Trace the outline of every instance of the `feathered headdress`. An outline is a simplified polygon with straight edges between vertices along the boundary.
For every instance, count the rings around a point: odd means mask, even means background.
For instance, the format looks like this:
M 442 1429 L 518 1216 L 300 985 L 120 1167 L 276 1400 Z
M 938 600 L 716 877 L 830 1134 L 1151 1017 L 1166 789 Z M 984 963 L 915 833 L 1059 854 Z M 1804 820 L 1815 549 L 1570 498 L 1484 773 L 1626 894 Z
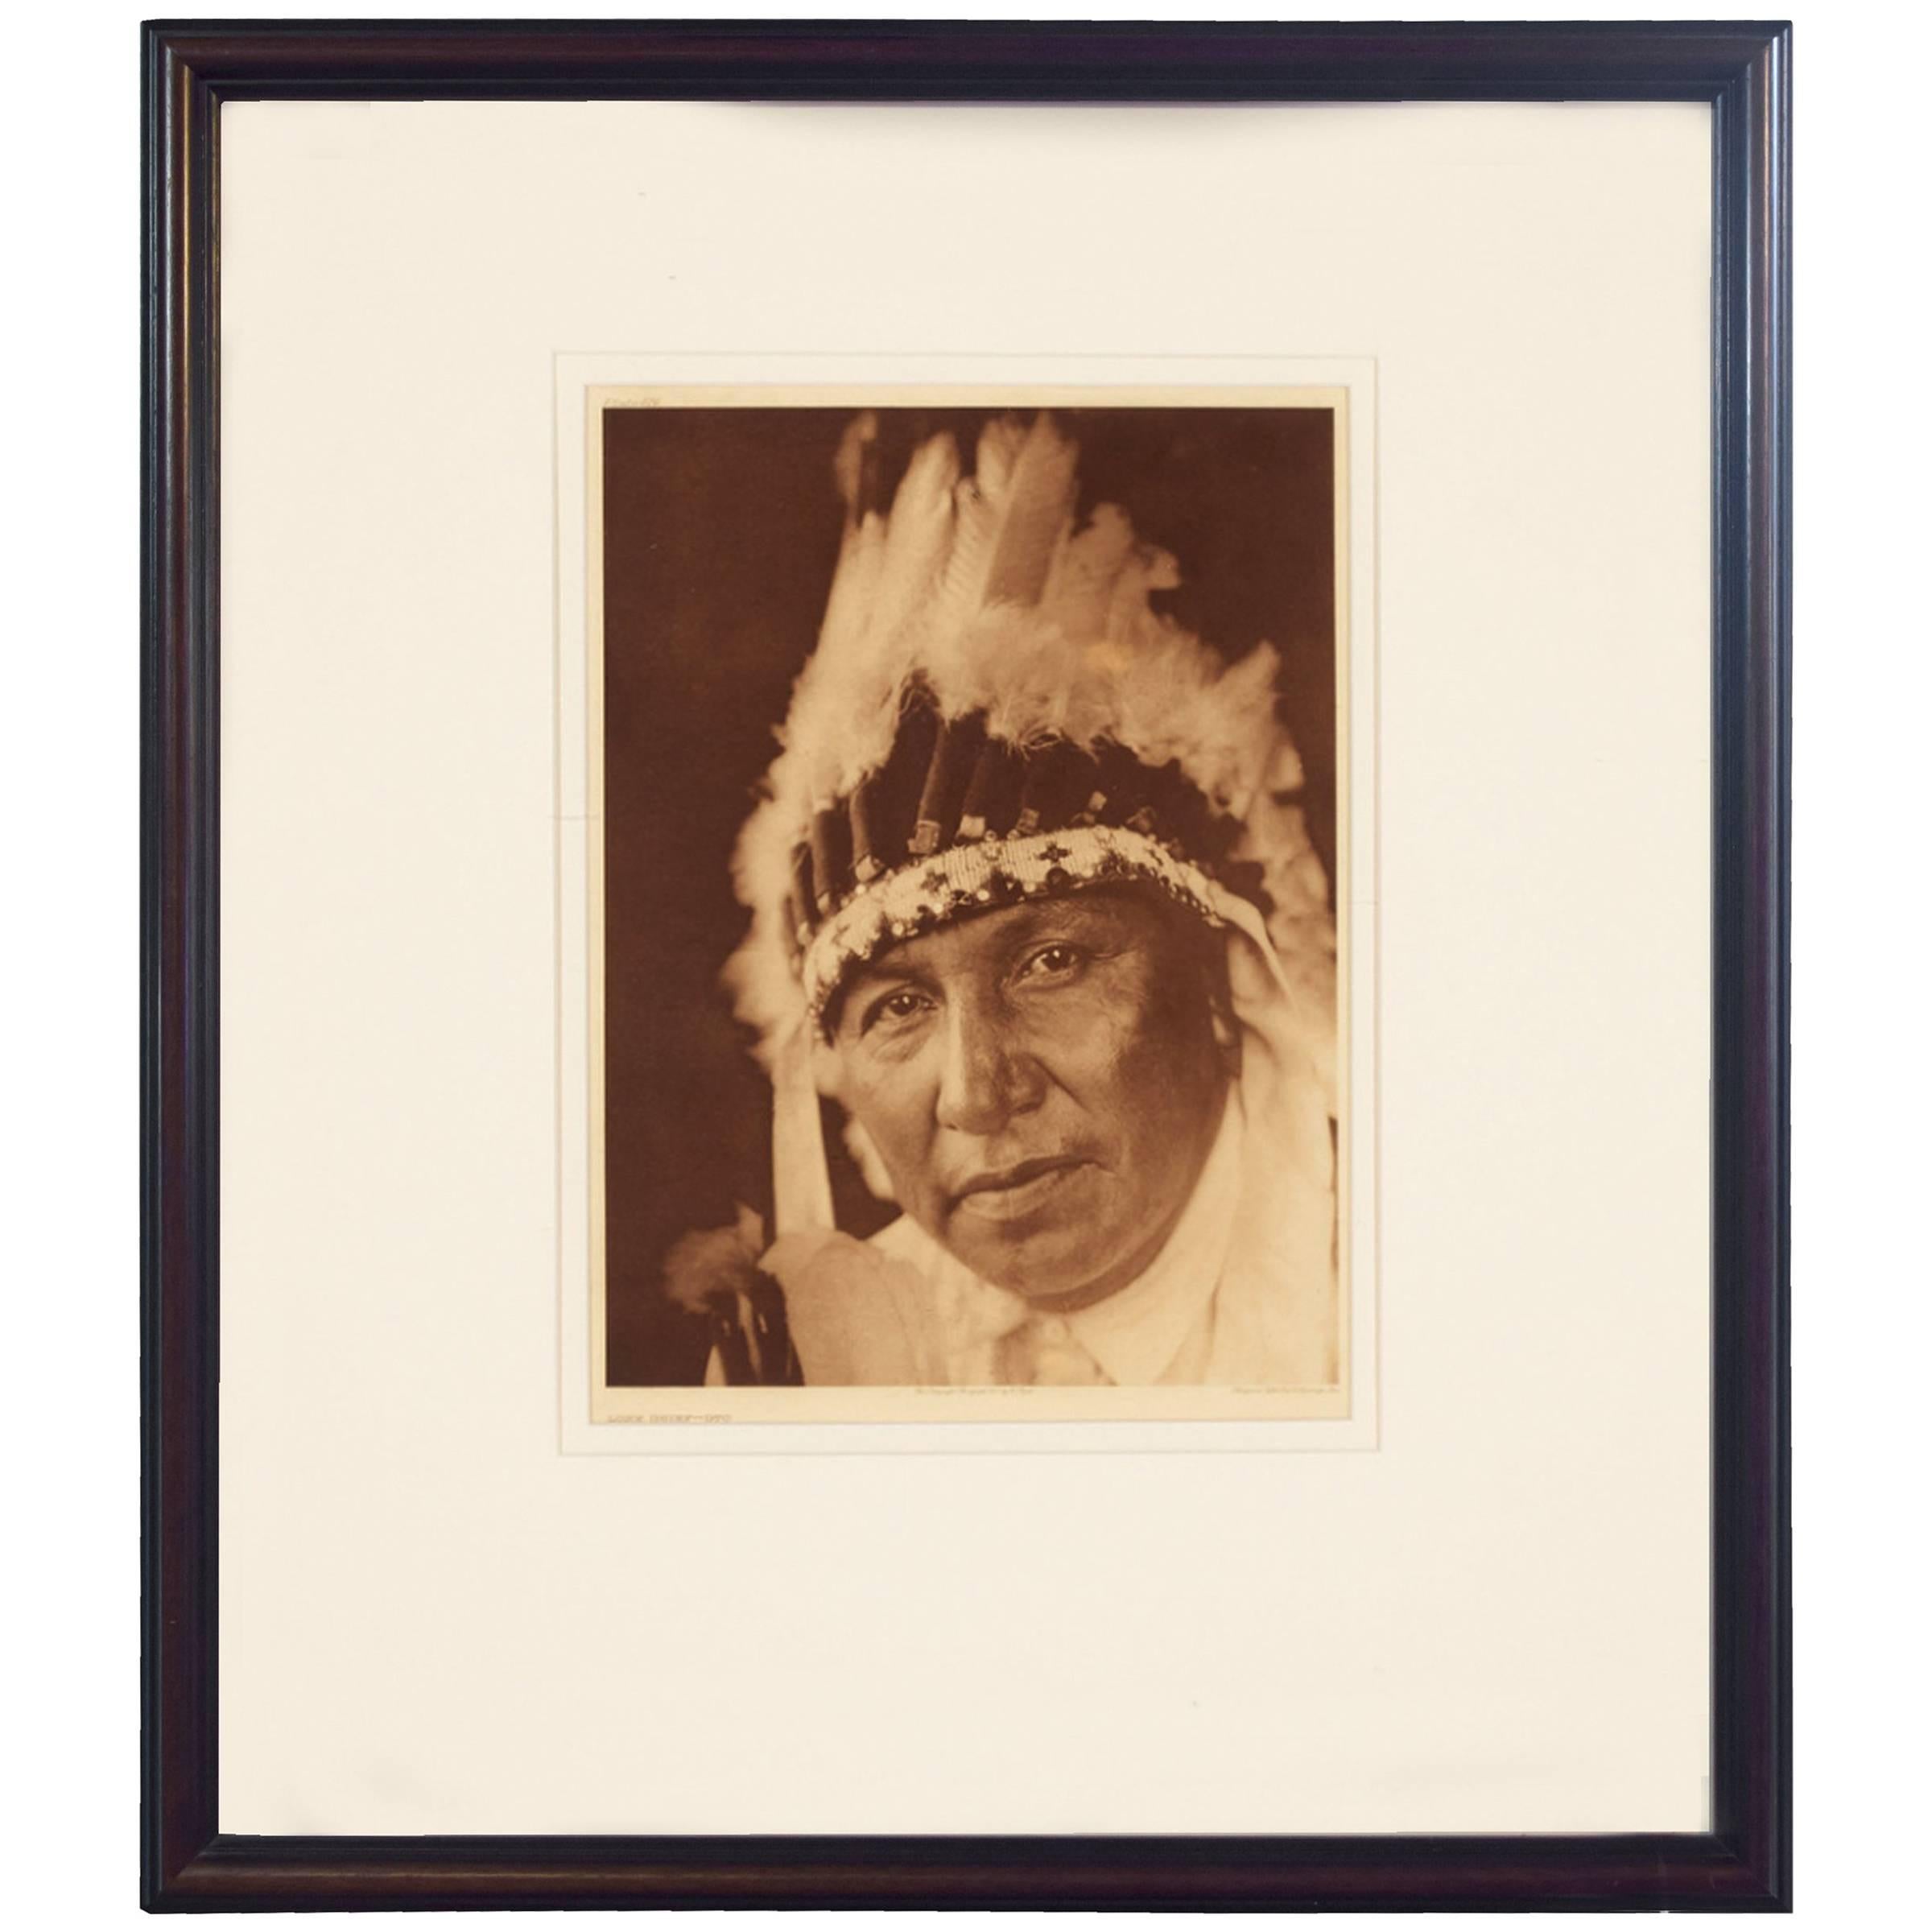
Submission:
M 951 436 L 934 436 L 915 452 L 886 514 L 868 506 L 877 459 L 876 418 L 865 414 L 847 431 L 834 467 L 847 510 L 846 530 L 816 650 L 798 679 L 762 799 L 740 836 L 733 877 L 753 925 L 725 973 L 740 1017 L 754 1026 L 768 1067 L 809 1037 L 846 975 L 894 943 L 972 912 L 1101 883 L 1142 881 L 1220 924 L 1230 893 L 1259 908 L 1289 984 L 1306 992 L 1312 1039 L 1332 1036 L 1334 934 L 1323 872 L 1291 796 L 1303 782 L 1300 761 L 1276 713 L 1276 653 L 1264 644 L 1232 665 L 1151 605 L 1151 594 L 1179 583 L 1174 559 L 1137 541 L 1125 513 L 1105 505 L 1075 528 L 1076 448 L 1048 416 L 992 422 L 967 477 Z

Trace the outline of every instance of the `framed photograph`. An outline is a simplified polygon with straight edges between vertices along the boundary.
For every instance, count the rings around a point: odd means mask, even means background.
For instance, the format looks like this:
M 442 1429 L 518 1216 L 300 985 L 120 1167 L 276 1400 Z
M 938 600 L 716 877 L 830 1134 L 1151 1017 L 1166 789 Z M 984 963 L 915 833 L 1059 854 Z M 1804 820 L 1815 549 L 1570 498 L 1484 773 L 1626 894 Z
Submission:
M 979 1425 L 1164 1421 L 1164 1446 L 1279 1441 L 1232 1425 L 1298 1420 L 1302 1447 L 1373 1441 L 1374 1330 L 1349 1289 L 1373 1276 L 1373 1030 L 1344 1023 L 1373 987 L 1373 928 L 1335 889 L 1373 826 L 1371 745 L 1348 768 L 1349 704 L 1372 702 L 1372 376 L 1365 364 L 1289 387 L 1143 385 L 1030 389 L 989 365 L 985 386 L 712 389 L 613 384 L 615 357 L 558 358 L 560 472 L 584 481 L 564 510 L 560 631 L 573 667 L 560 687 L 565 1034 L 565 1236 L 564 1442 L 572 1449 L 690 1448 L 690 1421 L 898 1421 L 922 1432 L 845 1431 L 827 1444 L 879 1450 L 1130 1445 L 1134 1433 Z M 1194 994 L 1168 983 L 1206 931 L 1209 975 Z
M 1161 1908 L 1790 1905 L 1786 1166 L 1790 33 L 1781 26 L 1109 27 L 352 23 L 145 27 L 143 1901 L 152 1909 L 740 1905 Z

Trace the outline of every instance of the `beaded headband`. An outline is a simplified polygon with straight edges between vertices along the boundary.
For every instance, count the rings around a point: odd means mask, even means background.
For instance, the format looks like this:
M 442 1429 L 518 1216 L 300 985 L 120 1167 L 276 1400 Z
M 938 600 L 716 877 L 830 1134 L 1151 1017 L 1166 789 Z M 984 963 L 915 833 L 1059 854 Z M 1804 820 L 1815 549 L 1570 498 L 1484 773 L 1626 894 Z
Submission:
M 1099 886 L 1137 883 L 1150 886 L 1216 926 L 1211 880 L 1249 898 L 1265 916 L 1270 907 L 1260 864 L 1232 856 L 1241 825 L 1215 809 L 1174 762 L 1152 770 L 1112 739 L 1085 749 L 1063 738 L 1030 751 L 989 735 L 983 713 L 945 720 L 923 691 L 909 702 L 890 758 L 841 802 L 818 812 L 795 852 L 789 914 L 808 1013 L 820 1024 L 843 978 L 890 948 L 956 919 Z

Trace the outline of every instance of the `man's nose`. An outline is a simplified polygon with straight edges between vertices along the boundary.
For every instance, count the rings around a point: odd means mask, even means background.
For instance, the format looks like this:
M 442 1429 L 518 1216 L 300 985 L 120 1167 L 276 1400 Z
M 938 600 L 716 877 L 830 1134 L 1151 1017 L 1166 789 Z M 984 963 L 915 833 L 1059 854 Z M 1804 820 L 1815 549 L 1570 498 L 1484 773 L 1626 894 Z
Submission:
M 943 1044 L 944 1054 L 935 1110 L 939 1126 L 984 1137 L 1001 1131 L 1011 1119 L 1038 1106 L 1045 1095 L 1045 1073 L 1015 1035 L 1006 1018 L 979 1002 L 957 1001 L 947 1009 Z

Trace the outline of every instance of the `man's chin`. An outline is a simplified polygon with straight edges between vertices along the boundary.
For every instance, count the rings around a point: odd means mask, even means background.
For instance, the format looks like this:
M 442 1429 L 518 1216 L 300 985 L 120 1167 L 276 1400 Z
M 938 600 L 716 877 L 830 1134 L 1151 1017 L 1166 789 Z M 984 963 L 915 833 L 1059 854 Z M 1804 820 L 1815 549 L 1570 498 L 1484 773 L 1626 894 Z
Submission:
M 1013 1241 L 970 1241 L 949 1244 L 955 1256 L 982 1280 L 1025 1299 L 1044 1312 L 1071 1312 L 1104 1298 L 1125 1282 L 1113 1278 L 1112 1256 L 1097 1252 L 1092 1241 L 1078 1231 Z

